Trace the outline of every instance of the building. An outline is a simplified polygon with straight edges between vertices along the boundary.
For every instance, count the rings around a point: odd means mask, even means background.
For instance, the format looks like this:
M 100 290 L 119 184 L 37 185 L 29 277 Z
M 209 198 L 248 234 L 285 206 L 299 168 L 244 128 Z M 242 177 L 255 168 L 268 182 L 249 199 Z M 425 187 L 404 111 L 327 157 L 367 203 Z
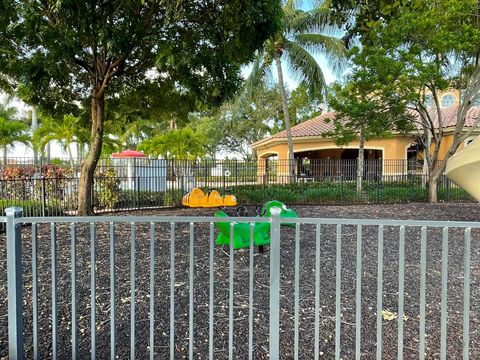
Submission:
M 335 117 L 335 112 L 329 112 L 297 125 L 291 128 L 294 152 L 296 172 L 299 176 L 319 180 L 326 177 L 342 175 L 354 176 L 356 167 L 355 163 L 358 156 L 358 139 L 345 146 L 336 146 L 334 139 L 322 136 L 327 132 L 333 130 L 333 125 L 326 120 Z M 413 133 L 407 135 L 397 134 L 388 138 L 372 139 L 365 142 L 365 176 L 378 174 L 389 175 L 401 174 L 421 169 L 423 160 L 423 149 L 416 139 L 418 135 Z M 271 169 L 272 160 L 275 160 L 277 175 L 282 176 L 288 176 L 288 148 L 286 131 L 283 131 L 252 144 L 252 150 L 256 151 L 259 162 L 258 172 L 261 177 L 265 177 Z M 453 140 L 459 101 L 459 91 L 449 91 L 441 95 L 441 108 L 444 119 L 444 136 L 440 149 L 439 159 L 443 159 Z M 469 130 L 480 115 L 480 107 L 475 106 L 470 109 L 465 125 L 465 132 Z M 475 129 L 458 150 L 459 152 L 480 133 L 480 127 Z M 426 105 L 431 108 L 432 98 L 426 95 Z

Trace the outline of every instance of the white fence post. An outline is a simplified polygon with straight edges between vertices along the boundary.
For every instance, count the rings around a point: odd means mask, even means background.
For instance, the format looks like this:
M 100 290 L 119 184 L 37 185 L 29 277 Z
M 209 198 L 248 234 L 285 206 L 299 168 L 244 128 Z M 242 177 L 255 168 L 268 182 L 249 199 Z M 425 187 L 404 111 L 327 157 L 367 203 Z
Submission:
M 280 320 L 279 311 L 280 283 L 280 214 L 281 210 L 277 207 L 271 208 L 271 232 L 270 255 L 270 331 L 270 338 L 269 342 L 270 348 L 270 359 L 275 360 L 279 360 L 279 324 Z
M 15 224 L 15 218 L 22 217 L 23 210 L 19 207 L 11 207 L 4 210 L 7 217 L 6 235 L 7 233 L 7 275 L 8 297 L 8 325 L 9 359 L 24 359 L 23 321 L 23 297 L 22 260 L 21 237 L 21 224 Z

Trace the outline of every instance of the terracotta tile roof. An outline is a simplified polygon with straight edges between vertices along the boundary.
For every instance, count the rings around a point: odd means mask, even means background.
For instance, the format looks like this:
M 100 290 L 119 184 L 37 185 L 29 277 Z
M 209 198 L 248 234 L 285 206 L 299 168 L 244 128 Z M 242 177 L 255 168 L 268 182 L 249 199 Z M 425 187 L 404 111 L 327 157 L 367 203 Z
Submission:
M 300 137 L 319 136 L 326 132 L 334 129 L 334 126 L 330 123 L 325 122 L 326 119 L 332 119 L 335 113 L 333 111 L 321 115 L 292 127 L 291 129 L 292 137 Z M 286 131 L 284 130 L 270 137 L 272 138 L 287 138 Z
M 333 118 L 335 116 L 335 112 L 331 111 L 292 127 L 291 130 L 293 138 L 298 137 L 317 137 L 328 131 L 333 130 L 334 126 L 330 123 L 326 123 L 325 120 Z M 458 107 L 457 105 L 447 108 L 442 108 L 444 123 L 443 127 L 451 127 L 455 126 Z M 480 115 L 480 107 L 472 107 L 469 112 L 466 120 L 465 127 L 471 127 Z M 253 145 L 258 144 L 270 139 L 279 139 L 287 137 L 285 130 L 284 130 L 268 138 L 258 141 Z M 435 115 L 432 111 L 432 115 L 435 119 Z M 480 127 L 480 123 L 476 126 Z
M 443 117 L 444 123 L 443 127 L 452 127 L 456 125 L 458 105 L 447 108 L 442 108 Z M 467 115 L 467 118 L 465 123 L 465 127 L 473 127 L 474 123 L 480 116 L 480 107 L 475 106 L 470 109 Z

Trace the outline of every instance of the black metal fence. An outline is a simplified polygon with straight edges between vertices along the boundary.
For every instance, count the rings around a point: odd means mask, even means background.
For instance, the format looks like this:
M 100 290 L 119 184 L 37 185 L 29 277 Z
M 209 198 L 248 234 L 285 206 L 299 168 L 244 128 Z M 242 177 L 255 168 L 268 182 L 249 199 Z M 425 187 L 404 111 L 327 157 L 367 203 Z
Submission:
M 199 187 L 207 191 L 215 187 L 222 193 L 234 193 L 240 205 L 256 205 L 275 198 L 288 204 L 336 204 L 387 203 L 417 201 L 426 201 L 428 196 L 428 179 L 422 172 L 422 165 L 401 160 L 366 160 L 361 190 L 357 190 L 356 160 L 313 160 L 297 159 L 293 162 L 265 159 L 248 162 L 233 160 L 174 161 L 159 159 L 120 159 L 120 161 L 104 160 L 98 165 L 92 195 L 92 200 L 97 211 L 124 210 L 181 206 L 181 197 L 193 187 Z M 79 168 L 57 164 L 29 164 L 20 162 L 4 167 L 0 181 L 1 210 L 11 206 L 22 206 L 25 216 L 54 216 L 75 214 L 77 203 Z M 443 176 L 438 183 L 437 187 L 439 201 L 473 201 L 467 193 Z

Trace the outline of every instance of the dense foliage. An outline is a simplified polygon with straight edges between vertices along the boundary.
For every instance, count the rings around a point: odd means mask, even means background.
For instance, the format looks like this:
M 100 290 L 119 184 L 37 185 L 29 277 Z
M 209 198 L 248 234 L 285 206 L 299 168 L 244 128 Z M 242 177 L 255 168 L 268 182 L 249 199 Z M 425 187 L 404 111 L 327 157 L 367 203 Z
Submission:
M 436 184 L 444 170 L 448 159 L 471 133 L 463 130 L 468 111 L 480 95 L 480 28 L 478 24 L 478 2 L 473 0 L 460 1 L 450 0 L 441 0 L 433 2 L 428 0 L 415 1 L 396 1 L 388 5 L 388 1 L 375 1 L 368 4 L 361 2 L 355 5 L 355 14 L 366 12 L 377 12 L 376 19 L 364 29 L 358 28 L 363 45 L 351 51 L 353 68 L 352 83 L 346 85 L 342 90 L 352 103 L 370 96 L 367 106 L 374 106 L 376 115 L 367 123 L 375 125 L 382 112 L 396 119 L 396 114 L 413 114 L 423 148 L 427 150 L 424 155 L 430 185 L 429 201 L 437 201 Z M 447 112 L 443 110 L 440 101 L 440 94 L 451 88 L 461 90 L 453 142 L 446 147 L 447 153 L 444 159 L 439 158 L 440 151 L 446 132 L 445 116 Z M 349 111 L 353 117 L 357 117 L 354 112 L 360 109 L 354 106 Z M 360 116 L 367 116 L 370 109 L 361 109 Z M 426 96 L 431 96 L 432 100 L 431 106 L 425 103 Z M 390 6 L 389 11 L 385 13 L 386 5 Z M 363 95 L 359 97 L 359 90 L 363 90 Z
M 7 90 L 14 88 L 25 101 L 52 115 L 78 114 L 90 108 L 90 116 L 86 116 L 89 132 L 89 151 L 82 165 L 79 188 L 79 214 L 92 213 L 90 194 L 95 169 L 101 153 L 104 134 L 106 102 L 126 92 L 128 88 L 141 88 L 153 81 L 168 93 L 192 93 L 197 101 L 209 104 L 217 104 L 235 91 L 240 81 L 239 70 L 241 64 L 251 59 L 253 53 L 278 26 L 279 2 L 274 0 L 254 1 L 232 0 L 221 3 L 214 1 L 197 2 L 181 1 L 150 1 L 128 0 L 71 2 L 67 1 L 20 1 L 6 0 L 2 5 L 6 10 L 1 19 L 0 38 L 8 46 L 0 58 L 0 73 L 12 81 L 0 83 Z

